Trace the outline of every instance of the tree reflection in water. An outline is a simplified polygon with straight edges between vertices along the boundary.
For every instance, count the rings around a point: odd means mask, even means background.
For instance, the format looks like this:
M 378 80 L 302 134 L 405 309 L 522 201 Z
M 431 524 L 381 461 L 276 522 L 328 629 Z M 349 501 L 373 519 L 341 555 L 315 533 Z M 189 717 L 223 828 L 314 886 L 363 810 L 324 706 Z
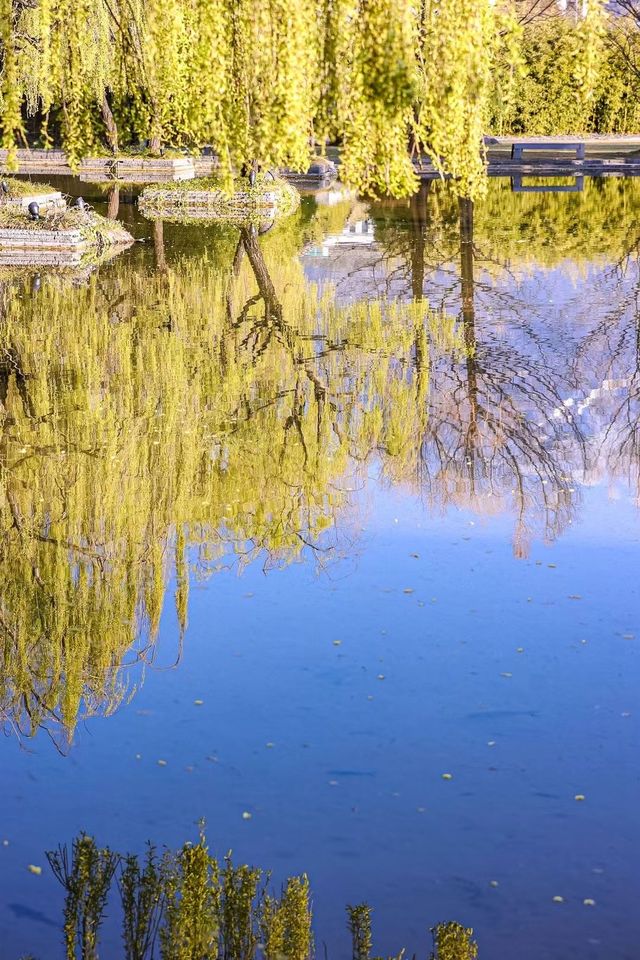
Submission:
M 279 234 L 265 239 L 264 251 L 253 229 L 240 232 L 230 268 L 214 267 L 206 256 L 167 266 L 161 229 L 153 230 L 158 269 L 151 274 L 133 270 L 123 260 L 78 288 L 51 278 L 35 296 L 4 294 L 1 323 L 5 357 L 1 370 L 0 631 L 3 665 L 0 677 L 0 709 L 7 725 L 28 736 L 44 725 L 63 747 L 81 716 L 112 713 L 131 689 L 127 667 L 151 662 L 170 569 L 175 570 L 177 615 L 182 632 L 186 626 L 189 577 L 260 559 L 265 566 L 295 561 L 306 548 L 320 565 L 349 546 L 348 516 L 367 461 L 375 450 L 395 447 L 414 432 L 410 421 L 426 416 L 429 351 L 460 353 L 464 348 L 456 321 L 421 304 L 375 300 L 339 306 L 331 294 L 306 286 L 299 262 L 281 255 Z M 423 356 L 419 405 L 410 371 L 417 341 Z
M 640 318 L 637 220 L 640 212 L 640 182 L 613 180 L 589 181 L 584 195 L 512 194 L 507 185 L 494 184 L 485 203 L 478 205 L 454 197 L 440 184 L 413 197 L 407 215 L 381 203 L 374 211 L 376 230 L 375 272 L 363 262 L 363 274 L 383 276 L 387 293 L 426 298 L 432 305 L 458 313 L 463 326 L 465 362 L 432 369 L 429 416 L 424 434 L 416 444 L 414 461 L 403 476 L 390 462 L 390 478 L 410 482 L 432 508 L 463 507 L 482 514 L 507 512 L 514 517 L 514 555 L 527 556 L 532 537 L 555 540 L 578 515 L 581 486 L 608 476 L 625 480 L 636 498 L 640 495 L 639 368 Z M 558 276 L 573 291 L 567 302 L 554 306 Z
M 8 727 L 28 736 L 44 725 L 62 749 L 81 716 L 111 713 L 130 693 L 142 667 L 152 661 L 169 575 L 175 573 L 177 619 L 185 631 L 190 578 L 258 560 L 267 567 L 294 562 L 307 553 L 319 567 L 349 551 L 355 534 L 358 494 L 373 463 L 383 480 L 415 490 L 431 508 L 462 507 L 483 515 L 506 511 L 514 517 L 514 553 L 525 557 L 532 537 L 557 538 L 578 514 L 581 486 L 602 478 L 623 479 L 640 495 L 640 325 L 637 220 L 640 184 L 611 181 L 563 199 L 493 190 L 482 207 L 452 198 L 444 187 L 423 188 L 398 217 L 399 207 L 373 207 L 378 227 L 357 297 L 359 268 L 349 270 L 345 289 L 306 283 L 299 258 L 299 220 L 261 237 L 252 227 L 234 233 L 219 257 L 204 251 L 177 260 L 168 255 L 161 223 L 153 231 L 156 270 L 148 271 L 130 259 L 115 261 L 78 287 L 51 276 L 36 293 L 5 275 L 0 282 L 0 643 L 0 713 Z M 560 267 L 580 282 L 562 308 L 573 318 L 570 326 L 531 283 L 536 262 L 545 278 Z M 338 231 L 348 211 L 332 213 Z

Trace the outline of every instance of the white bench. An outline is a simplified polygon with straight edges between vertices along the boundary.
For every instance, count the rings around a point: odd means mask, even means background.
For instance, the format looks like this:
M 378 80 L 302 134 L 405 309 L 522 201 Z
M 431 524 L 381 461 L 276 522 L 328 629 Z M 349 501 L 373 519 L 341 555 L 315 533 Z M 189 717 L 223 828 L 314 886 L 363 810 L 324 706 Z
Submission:
M 522 160 L 524 150 L 540 150 L 549 152 L 554 151 L 574 151 L 577 160 L 584 160 L 585 156 L 585 142 L 572 142 L 562 141 L 558 142 L 540 141 L 521 142 L 513 143 L 511 156 L 513 160 Z

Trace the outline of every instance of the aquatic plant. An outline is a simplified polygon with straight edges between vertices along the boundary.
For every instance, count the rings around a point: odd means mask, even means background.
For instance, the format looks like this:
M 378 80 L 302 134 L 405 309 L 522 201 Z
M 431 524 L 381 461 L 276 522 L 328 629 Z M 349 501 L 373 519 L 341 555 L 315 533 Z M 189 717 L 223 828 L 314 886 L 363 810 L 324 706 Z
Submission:
M 65 844 L 46 854 L 53 873 L 66 891 L 64 914 L 64 937 L 67 960 L 97 960 L 99 931 L 104 919 L 107 898 L 113 877 L 119 862 L 119 855 L 106 848 L 100 850 L 92 837 L 82 834 L 73 841 L 70 852 Z
M 126 960 L 145 960 L 152 955 L 161 919 L 166 895 L 162 867 L 156 856 L 155 848 L 150 844 L 142 864 L 136 855 L 128 854 L 122 857 L 117 878 L 123 917 L 123 927 L 122 934 Z
M 220 901 L 221 893 L 219 864 L 210 854 L 202 831 L 199 840 L 196 844 L 187 843 L 175 854 L 167 852 L 163 858 L 161 879 L 164 896 L 164 921 L 160 928 L 160 949 L 162 960 L 199 960 L 217 957 L 220 931 Z
M 437 924 L 432 930 L 434 949 L 431 960 L 476 960 L 478 953 L 477 943 L 472 939 L 474 930 L 465 927 L 458 923 L 452 921 Z
M 257 929 L 257 911 L 256 900 L 261 874 L 260 870 L 244 865 L 234 867 L 230 856 L 226 856 L 221 877 L 221 907 L 220 912 L 221 926 L 220 933 L 222 960 L 251 960 L 255 953 L 258 942 Z
M 65 903 L 65 939 L 67 960 L 98 960 L 98 935 L 111 882 L 117 866 L 123 921 L 123 937 L 126 960 L 152 960 L 158 928 L 161 960 L 254 960 L 261 955 L 267 960 L 310 960 L 314 953 L 309 879 L 306 875 L 289 877 L 278 898 L 260 886 L 263 871 L 247 865 L 234 866 L 230 855 L 225 856 L 223 867 L 209 852 L 203 826 L 197 843 L 186 843 L 176 852 L 166 851 L 160 862 L 150 845 L 142 863 L 135 854 L 121 855 L 97 848 L 93 839 L 82 834 L 72 843 L 71 861 L 65 845 L 47 854 L 51 867 L 67 892 Z M 434 960 L 476 960 L 477 948 L 469 929 L 451 921 L 433 927 Z M 372 960 L 371 908 L 365 903 L 347 907 L 353 960 Z M 403 951 L 388 960 L 402 960 Z
M 313 953 L 312 920 L 309 883 L 307 875 L 289 878 L 282 891 L 279 899 L 264 893 L 261 909 L 260 925 L 264 956 L 268 960 L 307 960 Z
M 352 939 L 352 960 L 370 960 L 372 945 L 371 910 L 369 904 L 363 903 L 355 906 L 347 906 L 348 924 Z

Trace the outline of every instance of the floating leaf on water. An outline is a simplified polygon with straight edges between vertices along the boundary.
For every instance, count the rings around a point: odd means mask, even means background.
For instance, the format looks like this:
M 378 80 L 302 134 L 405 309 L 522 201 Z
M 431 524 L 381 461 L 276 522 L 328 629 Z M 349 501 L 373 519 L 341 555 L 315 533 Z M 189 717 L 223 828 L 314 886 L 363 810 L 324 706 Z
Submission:
M 520 654 L 524 652 L 524 648 L 522 647 L 518 647 L 517 649 L 516 647 L 516 652 Z
M 487 745 L 490 747 L 492 747 L 496 745 L 496 741 L 494 740 L 490 740 L 492 741 L 488 741 Z
M 249 811 L 244 811 L 242 814 L 242 818 L 245 820 L 249 820 L 252 819 L 252 815 Z
M 201 699 L 195 699 L 194 701 L 194 705 L 200 706 L 204 704 L 204 701 Z
M 553 563 L 551 563 L 546 566 L 551 569 L 555 569 L 557 565 Z
M 165 766 L 167 765 L 167 761 L 163 759 L 159 759 L 156 763 L 160 766 Z
M 564 903 L 564 897 L 560 896 L 555 896 L 552 898 L 554 903 Z
M 342 644 L 342 640 L 336 639 L 335 638 L 332 642 L 334 646 L 339 646 Z
M 502 672 L 500 675 L 501 677 L 506 678 L 510 678 L 514 675 L 510 672 Z
M 581 794 L 576 794 L 574 798 L 577 801 L 585 801 L 586 798 L 585 795 Z
M 410 594 L 414 593 L 414 589 L 412 588 L 404 588 L 403 591 L 404 594 Z
M 274 748 L 275 744 L 272 742 L 268 742 L 265 744 L 266 748 L 270 748 L 268 749 Z
M 587 906 L 594 906 L 596 905 L 596 901 L 594 899 L 588 898 L 583 899 L 583 904 Z
M 376 676 L 378 680 L 384 680 L 386 675 L 380 674 Z
M 453 775 L 450 773 L 444 773 L 440 776 L 445 780 L 451 780 L 453 779 Z
M 29 864 L 28 867 L 29 872 L 33 874 L 38 876 L 42 874 L 42 867 L 31 864 Z
M 490 886 L 495 888 L 499 886 L 499 885 L 498 881 L 494 880 L 491 880 L 490 882 Z

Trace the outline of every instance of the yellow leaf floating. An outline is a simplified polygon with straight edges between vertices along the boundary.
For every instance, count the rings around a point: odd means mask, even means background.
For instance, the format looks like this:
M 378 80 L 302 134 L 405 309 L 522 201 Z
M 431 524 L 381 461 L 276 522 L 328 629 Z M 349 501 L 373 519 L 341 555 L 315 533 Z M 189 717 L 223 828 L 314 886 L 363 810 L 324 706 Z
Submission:
M 596 905 L 596 901 L 590 898 L 585 898 L 582 903 L 586 906 L 594 906 Z
M 453 775 L 450 773 L 444 773 L 441 775 L 443 780 L 451 780 L 453 779 Z
M 558 903 L 564 903 L 564 897 L 560 896 L 554 896 L 553 898 L 553 902 Z
M 585 795 L 580 794 L 576 794 L 574 798 L 575 800 L 580 802 L 585 800 L 586 799 Z
M 29 864 L 28 867 L 29 872 L 33 874 L 38 876 L 42 874 L 42 867 L 31 864 Z

